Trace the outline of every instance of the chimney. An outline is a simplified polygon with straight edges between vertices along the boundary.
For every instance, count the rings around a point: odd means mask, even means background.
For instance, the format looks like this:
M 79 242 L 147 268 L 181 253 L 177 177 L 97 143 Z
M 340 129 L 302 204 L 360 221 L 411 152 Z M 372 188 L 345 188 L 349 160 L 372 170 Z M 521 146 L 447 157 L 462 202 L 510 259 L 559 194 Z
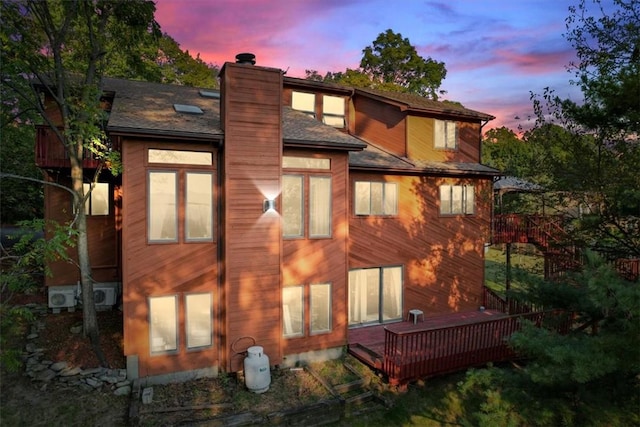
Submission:
M 238 64 L 242 64 L 255 65 L 256 62 L 255 55 L 251 53 L 240 53 L 236 55 L 236 63 Z

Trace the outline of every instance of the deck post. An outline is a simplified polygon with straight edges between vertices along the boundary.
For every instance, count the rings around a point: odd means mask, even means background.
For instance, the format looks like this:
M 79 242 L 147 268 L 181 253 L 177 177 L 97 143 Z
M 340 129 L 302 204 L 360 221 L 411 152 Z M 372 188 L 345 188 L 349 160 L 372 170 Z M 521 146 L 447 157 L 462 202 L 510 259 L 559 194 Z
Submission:
M 511 243 L 506 243 L 506 287 L 505 298 L 506 302 L 507 312 L 509 312 L 509 294 L 511 282 Z

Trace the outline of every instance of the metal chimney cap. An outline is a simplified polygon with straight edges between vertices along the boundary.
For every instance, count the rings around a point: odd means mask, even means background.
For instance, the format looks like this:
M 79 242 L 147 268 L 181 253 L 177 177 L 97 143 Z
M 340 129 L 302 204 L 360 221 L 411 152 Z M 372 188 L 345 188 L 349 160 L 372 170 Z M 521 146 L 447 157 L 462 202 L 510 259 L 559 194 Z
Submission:
M 236 55 L 236 63 L 242 64 L 246 64 L 255 65 L 256 61 L 255 58 L 256 58 L 254 54 L 250 53 L 240 53 Z

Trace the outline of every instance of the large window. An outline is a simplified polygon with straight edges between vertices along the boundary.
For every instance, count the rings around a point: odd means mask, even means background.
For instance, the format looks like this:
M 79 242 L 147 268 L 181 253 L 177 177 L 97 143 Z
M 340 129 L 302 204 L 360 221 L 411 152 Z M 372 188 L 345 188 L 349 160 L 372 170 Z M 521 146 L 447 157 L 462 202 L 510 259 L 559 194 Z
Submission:
M 355 198 L 354 202 L 356 215 L 397 215 L 398 205 L 397 183 L 372 182 L 364 181 L 355 181 Z
M 455 121 L 449 121 L 435 120 L 434 133 L 434 144 L 435 148 L 450 149 L 457 149 L 457 140 L 458 136 L 457 125 Z
M 149 241 L 156 242 L 176 242 L 178 225 L 177 220 L 178 215 L 177 200 L 177 172 L 162 172 L 150 171 L 148 178 L 149 193 L 148 214 L 148 235 Z
M 470 185 L 440 185 L 440 214 L 445 215 L 470 214 L 474 214 L 475 210 L 475 203 L 474 186 Z
M 149 193 L 148 210 L 148 238 L 150 242 L 158 243 L 163 242 L 179 242 L 178 221 L 184 222 L 184 241 L 190 242 L 207 241 L 213 241 L 213 173 L 206 172 L 149 171 L 148 178 Z M 184 185 L 178 185 L 184 180 Z
M 389 267 L 358 269 L 349 271 L 349 325 L 355 325 L 369 323 L 380 323 L 393 320 L 402 319 L 402 311 L 403 268 L 399 267 Z
M 308 225 L 308 234 L 309 238 L 331 237 L 331 177 L 327 176 L 283 175 L 282 184 L 282 212 L 283 236 L 292 238 L 305 236 L 305 219 Z M 308 213 L 305 218 L 305 212 Z
M 283 312 L 283 333 L 284 337 L 296 337 L 304 335 L 304 303 L 303 286 L 289 286 L 283 288 L 282 292 Z
M 323 113 L 322 119 L 325 124 L 339 128 L 343 128 L 345 125 L 345 99 L 341 97 L 327 95 L 323 95 Z
M 331 331 L 331 285 L 327 283 L 328 284 L 314 284 L 310 286 L 310 334 L 314 334 L 325 333 Z
M 212 346 L 212 297 L 211 293 L 194 293 L 185 295 L 186 329 L 186 344 L 188 349 Z
M 163 353 L 177 351 L 178 346 L 177 325 L 177 296 L 164 296 L 160 297 L 149 297 L 149 317 L 150 347 L 151 353 Z
M 311 93 L 300 92 L 292 91 L 292 108 L 296 110 L 304 112 L 310 116 L 315 118 L 315 94 Z
M 84 211 L 86 215 L 95 216 L 104 216 L 109 214 L 109 201 L 110 195 L 108 183 L 97 183 L 93 184 L 93 191 L 91 188 L 92 184 L 84 183 L 83 186 L 84 194 L 87 194 L 91 190 L 91 192 L 84 205 Z

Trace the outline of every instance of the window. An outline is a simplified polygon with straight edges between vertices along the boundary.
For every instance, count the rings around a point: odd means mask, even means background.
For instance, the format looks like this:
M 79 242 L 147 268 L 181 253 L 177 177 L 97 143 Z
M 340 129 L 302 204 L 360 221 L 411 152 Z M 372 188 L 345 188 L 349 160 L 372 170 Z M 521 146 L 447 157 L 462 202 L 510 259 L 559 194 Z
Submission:
M 345 128 L 345 102 L 344 98 L 335 96 L 323 95 L 323 122 L 328 125 L 339 128 Z
M 177 351 L 177 345 L 178 341 L 177 334 L 177 296 L 164 296 L 160 297 L 149 297 L 149 313 L 150 319 L 149 323 L 150 333 L 150 347 L 151 353 L 161 353 Z
M 188 349 L 203 347 L 207 347 L 212 345 L 212 297 L 211 293 L 195 293 L 185 295 L 186 327 L 186 344 Z
M 440 214 L 446 215 L 463 214 L 474 214 L 475 206 L 474 186 L 468 185 L 442 185 L 440 188 Z
M 91 192 L 84 205 L 84 212 L 86 215 L 97 216 L 109 215 L 109 197 L 110 195 L 108 183 L 95 183 Z M 85 195 L 90 191 L 92 184 L 84 183 L 83 186 L 83 190 Z
M 206 165 L 213 165 L 212 153 L 208 152 L 183 151 L 175 150 L 171 150 L 149 149 L 148 154 L 148 163 L 175 164 Z
M 308 236 L 312 238 L 331 237 L 331 177 L 325 176 L 283 175 L 281 200 L 282 200 L 283 237 L 305 237 L 305 212 L 308 212 Z M 305 210 L 306 203 L 308 203 L 308 210 Z M 306 192 L 308 196 L 308 202 L 305 198 Z
M 149 190 L 148 217 L 148 236 L 149 241 L 158 242 L 173 242 L 177 241 L 177 217 L 178 213 L 177 208 L 177 172 L 149 172 L 148 180 Z
M 304 112 L 311 117 L 315 117 L 315 94 L 311 93 L 298 92 L 294 91 L 292 93 L 292 108 L 296 110 Z
M 391 183 L 355 181 L 355 211 L 356 215 L 396 215 L 398 208 L 398 192 L 396 183 Z
M 450 149 L 457 149 L 457 124 L 453 121 L 449 121 L 435 120 L 434 133 L 434 144 L 435 148 Z
M 380 323 L 388 321 L 402 319 L 402 304 L 403 274 L 403 267 L 390 267 L 358 269 L 349 271 L 349 324 L 354 325 L 366 323 Z
M 185 222 L 186 234 L 186 240 L 202 240 L 211 241 L 213 238 L 213 193 L 212 195 L 213 177 L 211 173 L 186 173 L 186 180 Z
M 304 336 L 304 316 L 303 293 L 303 286 L 289 286 L 284 288 L 282 292 L 283 310 L 283 333 L 284 337 L 289 337 Z
M 315 169 L 330 170 L 330 159 L 324 158 L 309 158 L 305 157 L 283 156 L 282 165 L 283 168 L 306 169 Z
M 331 285 L 327 283 L 328 284 L 314 284 L 310 285 L 310 334 L 315 334 L 329 332 L 331 331 Z

